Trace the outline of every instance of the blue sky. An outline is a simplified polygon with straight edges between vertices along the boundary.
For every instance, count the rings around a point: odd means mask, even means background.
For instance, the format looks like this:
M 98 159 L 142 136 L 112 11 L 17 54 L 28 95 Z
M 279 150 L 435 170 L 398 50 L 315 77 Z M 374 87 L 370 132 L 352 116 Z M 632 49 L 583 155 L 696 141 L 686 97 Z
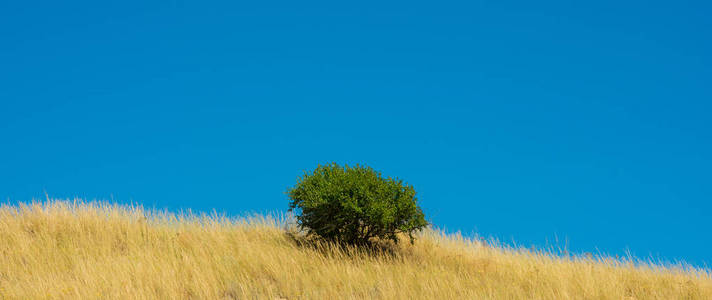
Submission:
M 712 263 L 712 117 L 712 6 L 702 1 L 596 1 L 592 3 L 509 1 L 415 2 L 288 2 L 136 1 L 4 1 L 0 3 L 0 194 L 3 202 L 27 201 L 43 195 L 138 202 L 150 207 L 224 212 L 230 215 L 287 209 L 285 191 L 303 171 L 324 162 L 363 163 L 415 185 L 427 218 L 440 228 L 494 237 L 527 246 L 566 245 L 574 252 L 632 253 L 638 256 L 687 261 L 699 265 Z

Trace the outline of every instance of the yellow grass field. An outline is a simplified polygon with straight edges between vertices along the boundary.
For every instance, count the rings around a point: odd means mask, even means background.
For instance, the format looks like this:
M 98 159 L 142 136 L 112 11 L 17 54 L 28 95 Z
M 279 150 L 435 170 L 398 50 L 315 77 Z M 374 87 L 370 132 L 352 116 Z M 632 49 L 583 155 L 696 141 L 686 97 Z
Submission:
M 383 299 L 712 299 L 712 275 L 709 270 L 680 266 L 666 266 L 591 256 L 560 257 L 547 252 L 498 246 L 494 243 L 465 239 L 457 235 L 446 235 L 430 229 L 421 233 L 413 246 L 406 242 L 378 250 L 343 249 L 329 244 L 309 242 L 284 225 L 284 218 L 256 217 L 241 219 L 229 219 L 218 216 L 179 216 L 148 211 L 141 208 L 90 202 L 54 200 L 0 208 L 0 299 L 362 299 L 366 298 Z

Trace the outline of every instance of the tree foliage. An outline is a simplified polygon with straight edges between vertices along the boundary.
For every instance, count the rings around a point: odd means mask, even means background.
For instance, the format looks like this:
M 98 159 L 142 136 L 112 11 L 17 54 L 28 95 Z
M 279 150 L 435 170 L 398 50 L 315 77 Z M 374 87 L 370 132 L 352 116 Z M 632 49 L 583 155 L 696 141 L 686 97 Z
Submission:
M 335 163 L 320 165 L 313 171 L 304 173 L 295 186 L 287 190 L 290 200 L 290 211 L 295 211 L 299 227 L 307 232 L 329 240 L 350 244 L 370 244 L 372 238 L 388 239 L 398 243 L 398 233 L 407 233 L 412 244 L 414 232 L 428 225 L 421 209 L 417 204 L 416 192 L 412 186 L 396 178 L 384 177 L 378 172 L 367 166 L 341 166 Z

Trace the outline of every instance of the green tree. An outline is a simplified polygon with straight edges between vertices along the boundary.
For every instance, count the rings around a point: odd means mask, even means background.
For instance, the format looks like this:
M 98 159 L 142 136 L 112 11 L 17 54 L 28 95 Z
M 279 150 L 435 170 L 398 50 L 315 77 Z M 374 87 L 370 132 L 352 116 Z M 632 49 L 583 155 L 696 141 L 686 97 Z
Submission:
M 378 172 L 367 166 L 341 166 L 335 163 L 320 165 L 314 170 L 299 177 L 296 185 L 286 191 L 290 199 L 290 211 L 294 211 L 300 228 L 310 234 L 341 243 L 360 245 L 370 244 L 372 238 L 387 239 L 398 242 L 398 233 L 404 233 L 408 235 L 412 244 L 414 239 L 413 232 L 425 228 L 428 224 L 421 209 L 417 204 L 416 192 L 413 187 L 396 178 L 384 177 Z

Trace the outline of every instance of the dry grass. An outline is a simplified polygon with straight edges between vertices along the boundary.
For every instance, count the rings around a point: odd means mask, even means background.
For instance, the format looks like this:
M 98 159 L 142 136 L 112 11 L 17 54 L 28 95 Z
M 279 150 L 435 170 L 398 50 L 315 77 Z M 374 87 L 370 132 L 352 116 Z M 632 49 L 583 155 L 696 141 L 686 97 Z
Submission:
M 286 234 L 280 218 L 256 217 L 241 219 L 228 219 L 217 216 L 181 216 L 147 211 L 141 208 L 96 203 L 49 201 L 49 202 L 0 207 L 0 299 L 47 299 L 62 298 L 109 299 L 113 298 L 134 299 L 357 299 L 367 298 L 402 299 L 712 299 L 712 278 L 709 270 L 678 266 L 664 266 L 599 257 L 561 257 L 544 252 L 502 247 L 430 230 L 421 234 L 415 245 L 405 244 L 372 250 L 341 249 L 333 245 L 309 241 Z

